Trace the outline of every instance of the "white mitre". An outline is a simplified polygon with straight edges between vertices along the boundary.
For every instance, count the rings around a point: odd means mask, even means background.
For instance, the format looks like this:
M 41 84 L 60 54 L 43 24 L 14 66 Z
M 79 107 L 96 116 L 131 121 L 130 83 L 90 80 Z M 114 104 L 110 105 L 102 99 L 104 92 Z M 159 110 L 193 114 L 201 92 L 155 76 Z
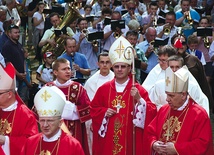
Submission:
M 188 81 L 189 75 L 188 71 L 186 67 L 183 67 L 178 70 L 175 72 L 174 73 L 170 67 L 169 66 L 166 70 L 165 75 L 165 91 L 168 92 L 187 92 L 188 90 Z
M 109 52 L 109 56 L 113 66 L 116 63 L 121 62 L 126 63 L 130 65 L 131 65 L 133 57 L 134 57 L 134 50 L 132 46 L 128 40 L 122 36 L 119 37 L 119 38 L 115 40 L 113 44 L 111 46 Z
M 61 116 L 66 102 L 66 98 L 64 94 L 60 89 L 55 86 L 44 86 L 39 90 L 35 96 L 34 100 L 34 104 L 36 108 L 37 112 L 40 118 L 41 117 L 46 117 Z

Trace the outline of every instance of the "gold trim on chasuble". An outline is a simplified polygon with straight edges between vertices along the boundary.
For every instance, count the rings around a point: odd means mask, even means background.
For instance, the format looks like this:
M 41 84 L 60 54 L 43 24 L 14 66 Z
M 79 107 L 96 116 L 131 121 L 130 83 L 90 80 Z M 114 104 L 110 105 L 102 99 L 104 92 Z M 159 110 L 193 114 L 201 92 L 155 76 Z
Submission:
M 112 151 L 113 155 L 115 155 L 121 152 L 122 148 L 124 148 L 124 146 L 120 144 L 119 143 L 120 137 L 123 136 L 124 136 L 122 130 L 122 129 L 124 126 L 124 121 L 125 115 L 118 115 L 120 110 L 122 108 L 126 108 L 125 100 L 122 100 L 123 97 L 126 92 L 126 91 L 121 95 L 116 95 L 114 100 L 112 101 L 111 102 L 111 106 L 117 109 L 117 114 L 115 115 L 117 118 L 114 121 L 114 128 L 113 143 L 114 147 L 113 145 L 113 149 Z M 110 90 L 109 97 L 109 102 L 110 100 L 111 88 Z M 120 116 L 118 117 L 116 116 Z
M 3 119 L 1 117 L 0 122 L 0 135 L 4 135 L 2 136 L 10 134 L 12 131 L 14 120 L 16 112 L 16 108 L 15 111 L 11 111 L 8 115 L 7 118 Z M 13 116 L 12 121 L 13 122 L 9 123 L 8 119 L 13 112 Z
M 178 117 L 176 116 L 170 116 L 170 111 L 172 110 L 169 110 L 169 112 L 168 117 L 163 125 L 162 130 L 162 132 L 160 140 L 164 142 L 171 142 L 175 143 L 177 140 L 179 136 L 180 131 L 182 127 L 183 123 L 185 120 L 187 112 L 189 108 L 188 105 L 187 106 Z M 184 115 L 181 119 L 180 117 L 184 114 Z

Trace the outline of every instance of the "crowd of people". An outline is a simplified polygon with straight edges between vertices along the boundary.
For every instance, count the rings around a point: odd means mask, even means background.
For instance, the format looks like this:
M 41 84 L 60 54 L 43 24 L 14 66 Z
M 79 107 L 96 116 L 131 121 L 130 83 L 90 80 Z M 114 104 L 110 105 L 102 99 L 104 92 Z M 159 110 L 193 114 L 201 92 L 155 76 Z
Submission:
M 214 155 L 212 129 L 210 120 L 214 111 L 214 6 L 213 0 L 87 0 L 0 0 L 0 126 L 0 155 L 29 155 L 33 154 L 72 155 L 144 155 L 157 154 L 164 155 L 189 154 Z M 36 81 L 32 81 L 28 53 L 29 51 L 38 66 L 36 70 Z M 34 82 L 39 86 L 33 87 Z

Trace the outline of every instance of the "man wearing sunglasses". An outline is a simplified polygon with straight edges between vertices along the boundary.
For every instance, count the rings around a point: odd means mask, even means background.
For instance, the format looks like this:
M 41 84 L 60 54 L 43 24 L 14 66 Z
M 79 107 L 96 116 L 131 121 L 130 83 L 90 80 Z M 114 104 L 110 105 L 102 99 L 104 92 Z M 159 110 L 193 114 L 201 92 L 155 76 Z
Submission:
M 110 49 L 109 54 L 110 59 L 112 63 L 114 72 L 115 74 L 115 78 L 99 87 L 91 103 L 91 111 L 93 131 L 93 155 L 125 154 L 130 155 L 136 152 L 136 155 L 143 155 L 144 146 L 142 142 L 143 140 L 143 133 L 144 129 L 153 118 L 156 114 L 156 107 L 150 100 L 147 93 L 144 88 L 134 81 L 130 75 L 132 62 L 134 55 L 134 51 L 132 51 L 132 46 L 122 35 L 113 43 Z M 135 134 L 132 132 L 135 131 Z
M 5 68 L 3 68 L 0 64 L 0 76 L 1 74 L 0 83 L 0 122 L 1 126 L 0 131 L 0 143 L 1 147 L 6 155 L 16 155 L 21 153 L 21 150 L 25 143 L 28 137 L 32 136 L 38 133 L 38 129 L 36 120 L 32 111 L 28 109 L 28 108 L 20 98 L 15 89 L 15 73 L 16 71 L 12 64 L 13 63 L 7 63 Z
M 125 20 L 125 24 L 128 25 L 129 22 L 133 19 L 137 20 L 140 24 L 142 27 L 142 17 L 139 13 L 135 13 L 136 5 L 136 3 L 135 2 L 131 0 L 131 1 L 128 2 L 127 5 L 128 12 L 122 16 L 122 20 Z

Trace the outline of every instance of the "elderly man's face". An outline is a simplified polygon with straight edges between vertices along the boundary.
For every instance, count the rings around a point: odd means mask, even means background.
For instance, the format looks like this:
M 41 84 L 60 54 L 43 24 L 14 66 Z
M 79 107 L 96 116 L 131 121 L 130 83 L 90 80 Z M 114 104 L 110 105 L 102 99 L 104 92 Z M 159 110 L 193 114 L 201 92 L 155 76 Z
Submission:
M 59 130 L 61 125 L 61 121 L 60 117 L 40 117 L 39 120 L 40 128 L 43 134 L 48 138 L 50 138 L 54 136 Z
M 183 93 L 178 93 L 166 92 L 167 96 L 166 100 L 171 108 L 174 110 L 176 110 L 181 107 L 184 103 L 186 99 L 186 93 L 182 92 Z

